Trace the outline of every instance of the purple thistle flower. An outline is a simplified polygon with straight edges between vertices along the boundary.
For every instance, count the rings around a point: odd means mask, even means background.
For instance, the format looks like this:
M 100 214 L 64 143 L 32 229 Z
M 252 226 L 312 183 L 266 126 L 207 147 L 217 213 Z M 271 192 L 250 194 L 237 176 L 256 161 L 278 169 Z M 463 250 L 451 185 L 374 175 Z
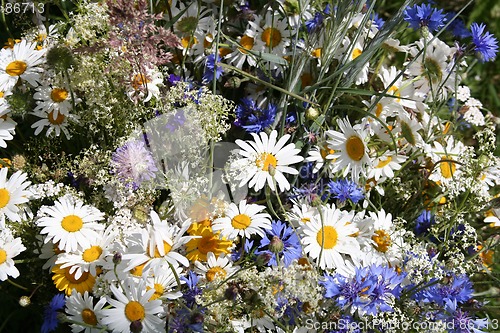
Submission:
M 158 170 L 154 162 L 152 154 L 146 147 L 144 142 L 139 140 L 133 140 L 120 147 L 112 154 L 111 166 L 114 173 L 123 182 L 128 186 L 132 185 L 135 190 L 140 186 L 142 182 L 148 181 L 155 178 L 155 174 Z
M 328 184 L 328 188 L 327 190 L 332 196 L 340 201 L 340 203 L 344 203 L 347 200 L 351 200 L 355 204 L 364 198 L 364 195 L 362 190 L 355 182 L 348 179 L 340 179 L 335 181 L 330 181 Z
M 289 266 L 293 260 L 298 259 L 302 256 L 302 249 L 298 237 L 292 228 L 287 226 L 286 224 L 280 221 L 272 222 L 272 229 L 266 231 L 266 236 L 261 240 L 259 249 L 267 247 L 267 250 L 261 251 L 255 254 L 267 253 L 272 256 L 267 265 L 270 266 L 278 266 L 278 259 L 283 262 L 285 267 Z
M 44 321 L 41 327 L 41 333 L 47 333 L 55 330 L 59 324 L 58 315 L 58 311 L 64 308 L 66 299 L 64 294 L 60 293 L 55 295 L 50 302 L 45 308 L 44 313 Z
M 481 62 L 486 62 L 494 59 L 498 50 L 498 40 L 491 33 L 487 31 L 485 33 L 485 25 L 482 23 L 478 25 L 477 23 L 472 23 L 471 27 L 471 31 L 472 39 L 474 45 L 474 49 L 478 54 Z
M 412 7 L 408 7 L 404 12 L 404 20 L 408 22 L 411 28 L 417 30 L 423 27 L 427 27 L 429 31 L 433 32 L 438 30 L 443 27 L 446 21 L 446 16 L 443 12 L 443 10 L 438 10 L 432 7 L 428 4 L 424 4 L 420 5 L 415 5 Z

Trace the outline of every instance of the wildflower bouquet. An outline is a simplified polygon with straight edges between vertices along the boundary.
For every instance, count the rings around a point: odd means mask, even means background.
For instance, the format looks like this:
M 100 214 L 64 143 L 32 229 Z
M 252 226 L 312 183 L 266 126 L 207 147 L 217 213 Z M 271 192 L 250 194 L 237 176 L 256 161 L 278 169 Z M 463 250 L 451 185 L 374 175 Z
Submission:
M 83 0 L 42 2 L 1 2 L 6 45 L 0 52 L 0 144 L 2 156 L 0 174 L 0 287 L 5 301 L 0 307 L 0 331 L 153 332 L 489 332 L 498 329 L 498 266 L 493 255 L 500 238 L 500 158 L 495 154 L 497 117 L 482 105 L 468 86 L 474 67 L 495 59 L 499 43 L 483 23 L 464 24 L 463 15 L 407 0 L 389 14 L 376 1 L 348 0 L 207 1 Z

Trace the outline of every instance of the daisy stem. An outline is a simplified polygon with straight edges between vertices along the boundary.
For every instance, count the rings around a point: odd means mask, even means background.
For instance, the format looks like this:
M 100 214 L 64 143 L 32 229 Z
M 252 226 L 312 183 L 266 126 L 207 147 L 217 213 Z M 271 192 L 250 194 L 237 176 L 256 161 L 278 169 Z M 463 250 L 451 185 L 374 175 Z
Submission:
M 267 205 L 272 214 L 278 219 L 280 219 L 280 218 L 276 211 L 275 211 L 271 201 L 270 188 L 271 187 L 267 186 L 265 188 L 265 192 Z M 273 176 L 273 180 L 274 182 L 274 178 Z
M 70 91 L 72 103 L 73 110 L 75 109 L 76 105 L 74 93 L 72 88 L 70 76 L 68 70 L 68 68 L 65 68 L 65 71 L 64 71 L 66 78 L 68 82 L 68 87 Z
M 16 283 L 10 279 L 7 279 L 8 282 L 14 286 L 25 291 L 29 291 L 29 289 L 20 285 Z

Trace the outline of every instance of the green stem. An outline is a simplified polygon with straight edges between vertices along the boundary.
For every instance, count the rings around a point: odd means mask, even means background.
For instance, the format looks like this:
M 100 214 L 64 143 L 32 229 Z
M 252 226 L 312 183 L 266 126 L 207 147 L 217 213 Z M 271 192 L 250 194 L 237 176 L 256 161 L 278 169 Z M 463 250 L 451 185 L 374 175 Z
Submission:
M 10 279 L 7 279 L 8 282 L 14 286 L 25 291 L 29 291 L 29 289 L 20 285 L 16 283 Z

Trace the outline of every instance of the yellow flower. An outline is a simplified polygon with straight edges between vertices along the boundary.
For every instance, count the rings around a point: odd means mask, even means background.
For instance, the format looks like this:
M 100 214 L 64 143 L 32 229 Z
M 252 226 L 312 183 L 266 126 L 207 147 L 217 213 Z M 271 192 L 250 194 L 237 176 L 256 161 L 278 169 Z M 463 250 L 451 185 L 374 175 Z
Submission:
M 55 265 L 52 269 L 53 274 L 52 279 L 57 289 L 66 293 L 66 295 L 70 296 L 73 289 L 75 289 L 82 294 L 86 291 L 91 292 L 93 287 L 95 283 L 95 277 L 88 272 L 83 272 L 80 278 L 76 279 L 75 274 L 76 270 L 72 273 L 70 273 L 72 266 L 64 268 L 59 267 L 62 265 Z M 98 274 L 100 273 L 98 269 Z
M 214 233 L 211 227 L 201 224 L 194 224 L 189 232 L 191 236 L 200 236 L 200 238 L 196 238 L 189 241 L 186 245 L 187 254 L 186 257 L 191 261 L 207 261 L 207 252 L 213 252 L 217 257 L 223 253 L 228 254 L 232 245 L 232 241 L 229 241 L 224 238 L 220 238 L 220 232 Z

